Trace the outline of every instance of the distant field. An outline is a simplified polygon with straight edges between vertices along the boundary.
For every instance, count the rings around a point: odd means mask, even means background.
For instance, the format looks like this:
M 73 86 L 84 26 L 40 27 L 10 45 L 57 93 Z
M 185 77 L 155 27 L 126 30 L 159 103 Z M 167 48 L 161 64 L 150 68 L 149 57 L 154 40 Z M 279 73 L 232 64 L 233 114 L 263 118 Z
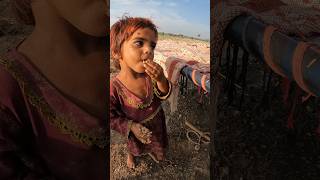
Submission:
M 158 33 L 159 37 L 159 40 L 164 40 L 168 39 L 177 40 L 190 40 L 194 41 L 207 42 L 209 43 L 209 40 L 200 39 L 200 38 L 191 37 L 179 34 L 175 34 L 169 33 L 160 32 Z
M 185 36 L 181 35 L 176 35 L 165 33 L 159 33 L 159 38 L 156 49 L 155 50 L 155 59 L 164 59 L 169 57 L 172 56 L 183 59 L 189 61 L 189 60 L 193 60 L 206 64 L 210 63 L 210 45 L 209 41 L 199 39 Z

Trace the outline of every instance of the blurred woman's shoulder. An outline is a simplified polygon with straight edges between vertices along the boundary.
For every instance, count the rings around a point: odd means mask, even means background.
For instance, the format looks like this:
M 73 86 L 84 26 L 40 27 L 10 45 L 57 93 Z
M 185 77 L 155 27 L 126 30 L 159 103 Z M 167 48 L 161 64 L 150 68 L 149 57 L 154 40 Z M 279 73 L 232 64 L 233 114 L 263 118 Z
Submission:
M 15 60 L 10 57 L 10 53 L 9 51 L 6 53 L 0 54 L 0 82 L 1 86 L 0 91 L 0 100 L 6 98 L 12 97 L 16 97 L 17 93 L 21 91 L 17 77 L 19 74 L 14 64 L 15 62 Z

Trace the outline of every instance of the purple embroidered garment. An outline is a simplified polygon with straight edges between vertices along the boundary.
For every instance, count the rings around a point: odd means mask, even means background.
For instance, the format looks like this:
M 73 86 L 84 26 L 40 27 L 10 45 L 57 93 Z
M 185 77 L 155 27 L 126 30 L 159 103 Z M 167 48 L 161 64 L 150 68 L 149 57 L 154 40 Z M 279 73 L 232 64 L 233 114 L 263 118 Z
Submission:
M 106 121 L 95 117 L 91 115 L 67 99 L 44 78 L 33 66 L 28 59 L 15 49 L 0 57 L 0 180 L 31 179 L 41 179 L 45 178 L 86 180 L 90 179 L 99 180 L 103 180 L 107 178 L 106 145 L 105 131 Z
M 137 156 L 151 152 L 160 155 L 164 155 L 166 146 L 168 145 L 167 135 L 164 112 L 161 106 L 161 100 L 154 94 L 153 87 L 151 80 L 148 77 L 146 85 L 148 90 L 146 98 L 141 98 L 137 96 L 128 89 L 121 82 L 116 76 L 110 82 L 110 125 L 111 129 L 115 130 L 124 136 L 128 136 L 128 149 L 133 155 Z M 139 141 L 132 133 L 128 131 L 128 125 L 129 121 L 140 123 L 150 130 L 152 131 L 151 144 L 144 144 Z M 141 104 L 145 104 L 141 107 Z

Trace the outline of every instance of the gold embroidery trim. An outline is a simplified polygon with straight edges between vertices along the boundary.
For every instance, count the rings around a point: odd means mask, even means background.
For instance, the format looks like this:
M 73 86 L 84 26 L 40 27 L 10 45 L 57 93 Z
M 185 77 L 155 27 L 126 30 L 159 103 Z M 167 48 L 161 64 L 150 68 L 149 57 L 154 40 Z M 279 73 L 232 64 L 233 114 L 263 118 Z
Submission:
M 17 81 L 21 88 L 23 92 L 27 97 L 30 104 L 37 108 L 42 115 L 48 118 L 48 121 L 57 128 L 63 133 L 70 135 L 71 139 L 75 141 L 83 143 L 89 146 L 95 145 L 101 148 L 105 148 L 107 145 L 107 141 L 106 134 L 104 130 L 96 131 L 91 131 L 87 133 L 80 131 L 76 125 L 69 121 L 68 121 L 63 117 L 58 116 L 53 110 L 48 103 L 44 101 L 44 98 L 34 92 L 30 85 L 26 83 L 24 76 L 20 72 L 16 70 L 17 68 L 16 64 L 12 61 L 5 59 L 7 58 L 2 59 L 0 56 L 0 62 Z
M 142 124 L 144 124 L 152 120 L 153 118 L 154 120 L 154 117 L 158 114 L 161 109 L 161 105 L 155 110 L 157 111 L 155 111 L 148 117 L 140 122 Z
M 149 99 L 148 97 L 148 99 L 150 100 L 145 103 L 137 103 L 133 98 L 129 97 L 127 97 L 123 91 L 119 89 L 118 94 L 132 107 L 137 109 L 141 109 L 141 110 L 146 108 L 150 106 L 152 104 L 154 96 L 152 92 Z
M 127 135 L 126 133 L 127 136 L 126 137 L 128 138 L 130 133 L 133 121 L 131 120 L 129 120 L 127 126 Z

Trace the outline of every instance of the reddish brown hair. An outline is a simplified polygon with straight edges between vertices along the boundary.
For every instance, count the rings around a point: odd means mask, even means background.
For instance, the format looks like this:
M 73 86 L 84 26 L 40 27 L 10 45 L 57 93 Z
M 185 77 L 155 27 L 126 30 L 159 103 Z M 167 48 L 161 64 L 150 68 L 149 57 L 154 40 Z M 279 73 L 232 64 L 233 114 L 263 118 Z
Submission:
M 158 33 L 157 28 L 153 22 L 150 19 L 138 17 L 130 17 L 124 16 L 118 21 L 114 24 L 112 26 L 110 32 L 110 49 L 111 57 L 114 61 L 115 59 L 115 64 L 117 68 L 121 68 L 120 67 L 118 59 L 121 52 L 121 47 L 124 41 L 125 41 L 131 37 L 135 31 L 141 28 L 149 28 L 155 32 L 156 36 L 157 37 L 158 37 Z
M 32 11 L 31 4 L 31 0 L 11 0 L 11 6 L 16 17 L 19 22 L 29 25 L 34 25 L 35 23 L 34 17 Z

